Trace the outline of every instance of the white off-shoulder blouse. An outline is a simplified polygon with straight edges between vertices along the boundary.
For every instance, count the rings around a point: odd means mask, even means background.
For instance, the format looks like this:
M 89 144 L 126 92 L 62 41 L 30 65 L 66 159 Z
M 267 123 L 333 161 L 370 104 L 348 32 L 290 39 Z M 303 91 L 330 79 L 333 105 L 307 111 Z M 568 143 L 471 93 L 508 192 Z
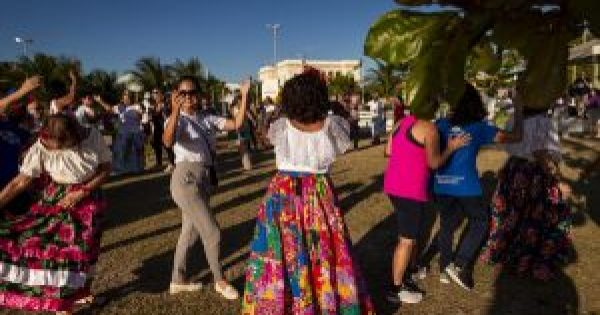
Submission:
M 68 149 L 50 150 L 45 147 L 38 139 L 28 151 L 20 168 L 20 173 L 35 178 L 39 177 L 44 173 L 48 174 L 55 182 L 63 184 L 73 184 L 84 183 L 93 177 L 96 172 L 99 164 L 111 162 L 112 158 L 111 152 L 98 130 L 91 128 L 87 137 L 77 147 Z
M 322 174 L 327 173 L 338 155 L 340 155 L 347 151 L 351 146 L 350 133 L 350 128 L 348 122 L 341 117 L 333 115 L 328 115 L 321 130 L 314 132 L 304 132 L 294 127 L 287 118 L 281 118 L 272 123 L 268 132 L 268 137 L 271 143 L 275 147 L 276 165 L 278 170 Z

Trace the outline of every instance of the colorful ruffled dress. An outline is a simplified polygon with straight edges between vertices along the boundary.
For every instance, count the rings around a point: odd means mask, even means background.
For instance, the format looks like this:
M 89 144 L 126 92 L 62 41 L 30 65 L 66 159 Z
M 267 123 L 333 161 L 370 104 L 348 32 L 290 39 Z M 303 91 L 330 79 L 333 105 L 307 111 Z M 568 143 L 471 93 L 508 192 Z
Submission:
M 99 192 L 93 192 L 72 208 L 68 210 L 57 205 L 67 192 L 79 190 L 95 174 L 99 165 L 111 161 L 111 153 L 98 131 L 91 129 L 89 135 L 77 149 L 47 150 L 39 140 L 29 149 L 19 172 L 37 180 L 38 200 L 26 212 L 9 209 L 0 209 L 0 307 L 37 311 L 70 311 L 75 301 L 89 294 L 89 284 L 91 269 L 98 257 L 100 246 L 100 216 L 105 206 Z
M 346 121 L 336 116 L 328 116 L 321 131 L 309 133 L 298 130 L 285 118 L 280 118 L 271 125 L 268 136 L 274 146 L 278 171 L 268 186 L 266 197 L 258 212 L 254 239 L 251 243 L 251 251 L 246 272 L 246 280 L 242 314 L 374 314 L 373 306 L 352 253 L 352 248 L 330 179 L 327 173 L 336 156 L 348 150 L 351 144 L 349 137 L 349 127 Z

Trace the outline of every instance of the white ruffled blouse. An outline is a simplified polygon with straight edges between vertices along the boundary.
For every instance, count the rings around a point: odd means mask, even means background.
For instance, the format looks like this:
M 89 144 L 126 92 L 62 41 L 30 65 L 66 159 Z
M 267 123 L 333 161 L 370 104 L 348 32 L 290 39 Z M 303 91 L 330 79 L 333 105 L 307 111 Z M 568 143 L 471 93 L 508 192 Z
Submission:
M 533 159 L 533 154 L 538 151 L 546 151 L 552 156 L 557 159 L 561 159 L 561 150 L 560 139 L 558 133 L 557 126 L 553 124 L 552 119 L 545 114 L 541 114 L 525 118 L 523 124 L 523 136 L 522 141 L 515 143 L 510 143 L 505 145 L 506 151 L 511 155 L 529 159 Z M 514 124 L 510 120 L 509 125 Z
M 350 128 L 348 122 L 341 117 L 333 115 L 329 115 L 326 119 L 324 124 L 321 130 L 314 132 L 304 132 L 294 127 L 287 118 L 281 118 L 272 123 L 269 129 L 268 138 L 275 148 L 276 164 L 278 170 L 323 174 L 328 172 L 336 157 L 347 151 L 351 147 L 350 132 Z
M 96 172 L 99 164 L 111 162 L 112 158 L 111 152 L 98 130 L 90 128 L 88 137 L 82 141 L 78 147 L 69 149 L 49 150 L 38 139 L 27 152 L 19 172 L 34 178 L 40 177 L 43 173 L 47 173 L 55 182 L 63 184 L 73 184 L 84 183 L 93 177 Z

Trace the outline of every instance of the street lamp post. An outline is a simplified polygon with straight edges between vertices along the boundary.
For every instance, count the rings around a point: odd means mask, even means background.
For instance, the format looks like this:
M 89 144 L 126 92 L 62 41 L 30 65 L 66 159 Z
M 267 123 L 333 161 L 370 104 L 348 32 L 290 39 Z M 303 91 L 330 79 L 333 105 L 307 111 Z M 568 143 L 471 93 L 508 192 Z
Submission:
M 266 27 L 272 30 L 273 34 L 273 65 L 276 66 L 277 62 L 277 33 L 281 26 L 280 24 L 266 24 Z
M 23 53 L 24 56 L 27 56 L 27 46 L 32 44 L 33 42 L 33 40 L 31 39 L 27 39 L 19 37 L 16 37 L 15 40 L 16 43 L 22 45 Z

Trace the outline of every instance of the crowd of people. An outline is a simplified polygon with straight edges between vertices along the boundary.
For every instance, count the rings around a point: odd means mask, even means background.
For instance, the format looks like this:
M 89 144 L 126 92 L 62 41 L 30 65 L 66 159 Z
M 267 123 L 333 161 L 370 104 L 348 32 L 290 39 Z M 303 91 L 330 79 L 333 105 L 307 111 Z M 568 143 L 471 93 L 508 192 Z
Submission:
M 182 215 L 182 229 L 175 250 L 169 294 L 201 290 L 203 284 L 187 279 L 187 257 L 196 242 L 201 241 L 214 282 L 214 290 L 227 300 L 242 299 L 242 314 L 372 314 L 376 313 L 350 241 L 329 171 L 337 158 L 358 144 L 358 100 L 347 97 L 340 103 L 330 101 L 326 82 L 316 69 L 309 69 L 284 83 L 278 107 L 271 100 L 252 107 L 249 81 L 244 81 L 227 114 L 215 112 L 208 104 L 195 78 L 183 76 L 169 92 L 154 87 L 141 103 L 128 91 L 123 92 L 120 104 L 111 104 L 91 91 L 80 91 L 80 104 L 76 106 L 77 74 L 70 73 L 70 86 L 57 87 L 49 102 L 49 114 L 44 116 L 40 100 L 28 96 L 41 85 L 41 77 L 29 77 L 20 88 L 0 100 L 0 290 L 0 307 L 70 314 L 77 303 L 90 303 L 94 298 L 90 291 L 93 267 L 100 253 L 101 219 L 107 205 L 100 188 L 111 174 L 139 173 L 145 169 L 145 142 L 150 142 L 158 166 L 162 165 L 163 151 L 167 152 L 171 196 Z M 424 205 L 431 200 L 439 205 L 440 228 L 431 245 L 440 252 L 440 282 L 454 282 L 468 291 L 475 286 L 472 271 L 481 249 L 483 261 L 548 281 L 573 250 L 569 237 L 570 213 L 564 197 L 570 190 L 560 179 L 559 166 L 561 155 L 558 133 L 546 111 L 527 110 L 516 92 L 513 101 L 515 114 L 505 131 L 486 121 L 487 111 L 478 91 L 468 84 L 465 93 L 447 117 L 432 122 L 406 112 L 400 99 L 396 99 L 395 123 L 384 149 L 388 158 L 382 191 L 389 196 L 397 218 L 397 241 L 392 262 L 389 296 L 391 302 L 419 303 L 426 293 L 417 283 L 429 263 L 417 249 L 424 231 Z M 251 151 L 273 147 L 277 171 L 271 180 L 257 214 L 255 234 L 251 242 L 243 295 L 225 278 L 220 262 L 220 229 L 210 205 L 210 197 L 218 187 L 217 160 L 217 137 L 220 132 L 233 132 L 244 169 L 252 169 Z M 484 200 L 475 160 L 482 147 L 503 143 L 511 156 L 498 174 L 498 182 L 492 200 Z M 371 103 L 373 144 L 378 144 L 385 131 L 382 105 L 375 99 Z M 99 129 L 99 108 L 118 122 L 111 151 Z M 464 217 L 468 222 L 464 238 L 453 248 L 453 234 Z

